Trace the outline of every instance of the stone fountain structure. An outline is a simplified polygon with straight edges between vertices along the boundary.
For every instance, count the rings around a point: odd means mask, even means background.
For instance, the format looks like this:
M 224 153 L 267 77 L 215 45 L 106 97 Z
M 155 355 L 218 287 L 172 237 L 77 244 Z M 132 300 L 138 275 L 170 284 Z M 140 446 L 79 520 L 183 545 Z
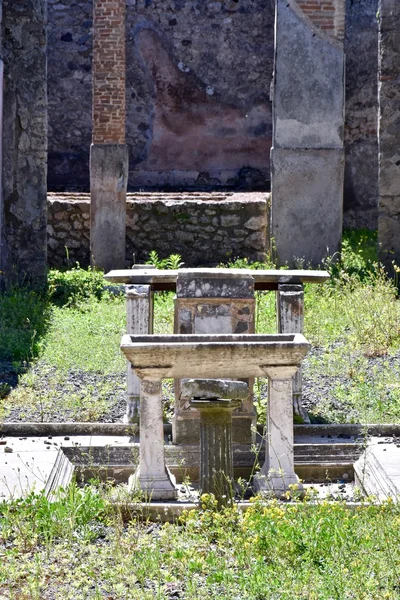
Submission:
M 165 462 L 162 410 L 161 381 L 165 378 L 202 378 L 206 375 L 213 378 L 229 377 L 248 378 L 269 376 L 269 405 L 266 462 L 257 483 L 258 490 L 272 491 L 279 496 L 289 489 L 290 484 L 299 482 L 294 470 L 292 382 L 295 373 L 309 349 L 309 344 L 302 334 L 260 335 L 237 334 L 193 335 L 154 335 L 138 336 L 126 334 L 122 337 L 121 348 L 140 380 L 141 390 L 140 413 L 140 461 L 133 480 L 154 500 L 169 500 L 176 497 L 175 486 Z

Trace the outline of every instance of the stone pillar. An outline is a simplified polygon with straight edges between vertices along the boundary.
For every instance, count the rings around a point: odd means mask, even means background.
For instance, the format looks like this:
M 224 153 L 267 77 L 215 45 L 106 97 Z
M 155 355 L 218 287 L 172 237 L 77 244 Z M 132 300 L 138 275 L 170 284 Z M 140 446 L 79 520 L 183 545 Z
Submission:
M 299 259 L 306 264 L 318 265 L 325 256 L 330 255 L 340 249 L 342 226 L 344 163 L 343 139 L 344 135 L 344 54 L 343 49 L 345 0 L 276 0 L 275 61 L 273 88 L 273 146 L 271 152 L 271 171 L 272 193 L 271 228 L 272 243 L 279 264 L 298 265 Z
M 177 279 L 177 295 L 175 305 L 175 318 L 174 333 L 193 334 L 254 333 L 255 327 L 254 314 L 255 310 L 254 289 L 254 279 L 250 276 L 226 272 L 216 273 L 194 271 L 181 269 Z M 191 407 L 187 398 L 181 395 L 180 383 L 177 379 L 175 386 L 175 405 L 173 423 L 173 442 L 181 444 L 198 444 L 200 432 L 199 413 Z M 247 380 L 249 392 L 247 398 L 243 400 L 241 408 L 233 414 L 233 442 L 239 444 L 249 444 L 254 441 L 256 420 L 252 394 L 254 378 Z
M 90 159 L 91 213 L 90 251 L 92 265 L 107 270 L 125 267 L 126 205 L 126 193 L 129 167 L 128 162 L 128 150 L 125 140 L 125 115 L 126 111 L 125 88 L 126 71 L 125 48 L 125 22 L 126 0 L 95 0 L 93 11 L 94 40 L 93 45 L 93 126 Z
M 0 267 L 3 277 L 41 285 L 45 282 L 47 267 L 47 76 L 46 46 L 47 42 L 47 0 L 2 0 L 2 30 L 4 35 L 2 46 L 4 64 L 3 157 L 2 172 L 3 176 L 2 197 L 0 201 Z
M 278 284 L 278 288 L 276 296 L 277 331 L 284 334 L 299 333 L 304 333 L 304 292 L 303 285 Z M 293 380 L 293 402 L 294 414 L 300 417 L 304 423 L 311 423 L 307 412 L 302 405 L 302 369 L 300 365 Z
M 139 466 L 135 474 L 130 478 L 130 490 L 138 486 L 145 492 L 150 500 L 171 500 L 176 498 L 176 489 L 165 463 L 162 400 L 162 392 L 161 377 L 157 378 L 154 373 L 143 372 L 139 374 L 141 378 L 140 403 L 140 453 Z
M 266 450 L 266 459 L 259 473 L 254 480 L 254 486 L 257 491 L 273 492 L 278 496 L 283 495 L 289 488 L 290 484 L 298 484 L 298 490 L 302 487 L 294 470 L 294 444 L 293 421 L 292 379 L 296 372 L 298 366 L 278 366 L 265 368 L 265 372 L 268 376 L 268 408 Z
M 136 335 L 153 333 L 153 294 L 149 285 L 129 285 L 125 286 L 126 304 L 127 328 L 127 333 Z M 137 423 L 139 419 L 140 387 L 140 381 L 133 368 L 131 363 L 127 360 L 127 411 L 124 418 L 124 423 Z
M 226 504 L 234 497 L 233 476 L 232 431 L 232 411 L 240 406 L 240 400 L 235 400 L 215 398 L 215 399 L 191 399 L 189 404 L 200 412 L 200 488 L 202 493 L 213 494 L 220 504 Z
M 379 198 L 378 237 L 380 253 L 380 259 L 393 273 L 392 260 L 400 267 L 400 155 L 399 151 L 400 121 L 399 117 L 400 103 L 400 7 L 398 0 L 380 0 L 379 9 L 379 58 L 378 91 L 379 113 L 378 126 L 379 162 Z

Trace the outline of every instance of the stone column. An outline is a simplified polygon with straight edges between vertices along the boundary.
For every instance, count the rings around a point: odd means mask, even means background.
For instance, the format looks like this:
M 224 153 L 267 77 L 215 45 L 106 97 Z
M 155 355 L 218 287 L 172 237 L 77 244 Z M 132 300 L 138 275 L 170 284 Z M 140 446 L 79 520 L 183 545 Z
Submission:
M 299 260 L 307 264 L 318 265 L 324 257 L 339 250 L 341 241 L 344 167 L 344 54 L 343 49 L 345 0 L 276 0 L 275 63 L 273 86 L 273 146 L 271 152 L 271 171 L 272 193 L 271 228 L 272 245 L 280 265 L 287 263 L 291 266 L 297 266 Z
M 149 285 L 127 285 L 125 288 L 126 302 L 127 327 L 127 333 L 136 335 L 153 333 L 153 294 Z M 127 411 L 124 418 L 124 423 L 137 423 L 139 419 L 140 387 L 140 381 L 133 368 L 131 363 L 127 360 Z
M 233 476 L 232 431 L 232 411 L 240 406 L 241 400 L 217 399 L 191 399 L 189 404 L 200 412 L 200 492 L 213 494 L 220 504 L 226 504 L 234 497 Z
M 266 459 L 259 473 L 254 480 L 254 486 L 257 491 L 273 492 L 278 496 L 283 495 L 289 488 L 290 484 L 298 484 L 298 490 L 302 487 L 294 470 L 294 444 L 293 421 L 292 379 L 296 372 L 298 366 L 278 366 L 265 368 L 265 372 L 268 376 L 268 406 L 266 452 Z
M 378 91 L 379 112 L 378 124 L 379 164 L 379 198 L 378 235 L 380 258 L 389 269 L 393 273 L 392 260 L 400 267 L 400 155 L 399 151 L 400 123 L 399 115 L 400 104 L 400 4 L 397 0 L 380 0 L 379 7 L 379 58 Z
M 47 62 L 46 54 L 47 38 L 47 0 L 3 0 L 2 5 L 3 28 L 2 55 L 4 62 L 3 160 L 2 166 L 3 183 L 0 201 L 0 267 L 3 277 L 15 279 L 41 286 L 45 282 L 47 269 Z
M 304 333 L 304 289 L 302 284 L 297 285 L 285 284 L 278 284 L 278 288 L 276 296 L 277 331 L 284 334 L 299 333 Z M 293 402 L 294 414 L 300 417 L 304 423 L 311 423 L 307 412 L 302 405 L 302 368 L 300 366 L 293 380 Z
M 130 478 L 130 490 L 138 486 L 145 492 L 150 500 L 171 500 L 176 498 L 176 490 L 170 474 L 165 464 L 162 400 L 162 392 L 161 377 L 157 378 L 153 372 L 140 372 L 141 383 L 140 396 L 140 453 L 139 466 L 135 474 Z
M 107 270 L 125 267 L 126 205 L 126 194 L 128 175 L 128 150 L 125 140 L 125 115 L 126 111 L 125 88 L 126 71 L 125 46 L 125 22 L 126 0 L 94 0 L 93 19 L 94 32 L 93 53 L 93 126 L 90 156 L 91 218 L 90 248 L 92 265 Z

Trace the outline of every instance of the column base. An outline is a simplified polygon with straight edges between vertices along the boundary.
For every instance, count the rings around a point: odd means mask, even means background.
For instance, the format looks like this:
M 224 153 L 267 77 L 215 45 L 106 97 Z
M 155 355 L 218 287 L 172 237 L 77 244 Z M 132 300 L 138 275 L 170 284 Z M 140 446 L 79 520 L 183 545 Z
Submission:
M 140 468 L 138 468 L 134 475 L 129 478 L 128 485 L 128 491 L 130 492 L 139 489 L 147 496 L 149 501 L 158 500 L 175 500 L 177 496 L 177 492 L 175 484 L 175 478 L 166 467 L 166 474 L 150 476 L 146 475 L 142 476 L 140 474 Z
M 297 485 L 296 491 L 301 494 L 304 489 L 297 475 L 294 473 L 290 475 L 270 472 L 267 476 L 261 472 L 253 478 L 253 488 L 254 492 L 263 494 L 267 493 L 271 493 L 278 497 L 284 496 L 286 492 L 291 490 L 289 486 L 293 485 Z

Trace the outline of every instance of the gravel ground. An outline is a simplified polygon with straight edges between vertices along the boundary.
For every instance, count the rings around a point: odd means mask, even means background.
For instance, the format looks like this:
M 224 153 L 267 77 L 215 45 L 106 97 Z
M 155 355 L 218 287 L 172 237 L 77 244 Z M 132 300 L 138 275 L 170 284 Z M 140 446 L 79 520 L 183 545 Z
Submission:
M 80 370 L 71 370 L 61 378 L 54 367 L 48 367 L 39 361 L 29 372 L 36 378 L 29 395 L 37 400 L 30 406 L 26 403 L 11 405 L 5 416 L 5 421 L 33 421 L 60 422 L 81 420 L 107 422 L 121 422 L 125 411 L 126 371 L 106 375 L 99 373 Z M 345 402 L 337 400 L 335 390 L 339 384 L 345 387 L 353 385 L 353 380 L 346 375 L 316 377 L 309 365 L 312 359 L 323 359 L 324 349 L 313 348 L 303 367 L 303 405 L 310 414 L 317 413 L 316 417 L 312 417 L 313 422 L 327 422 L 323 413 L 318 411 L 321 400 L 331 413 L 346 416 L 347 407 Z M 11 362 L 0 361 L 0 398 L 7 398 L 10 391 L 18 386 L 18 374 Z M 367 375 L 388 365 L 395 375 L 400 371 L 400 352 L 393 356 L 368 358 Z M 170 411 L 173 388 L 171 382 L 164 381 L 163 390 L 166 403 L 166 412 Z M 263 381 L 260 388 L 261 401 L 267 398 L 267 386 Z M 29 389 L 28 383 L 19 384 L 19 390 Z M 40 401 L 40 397 L 46 397 L 45 406 Z

